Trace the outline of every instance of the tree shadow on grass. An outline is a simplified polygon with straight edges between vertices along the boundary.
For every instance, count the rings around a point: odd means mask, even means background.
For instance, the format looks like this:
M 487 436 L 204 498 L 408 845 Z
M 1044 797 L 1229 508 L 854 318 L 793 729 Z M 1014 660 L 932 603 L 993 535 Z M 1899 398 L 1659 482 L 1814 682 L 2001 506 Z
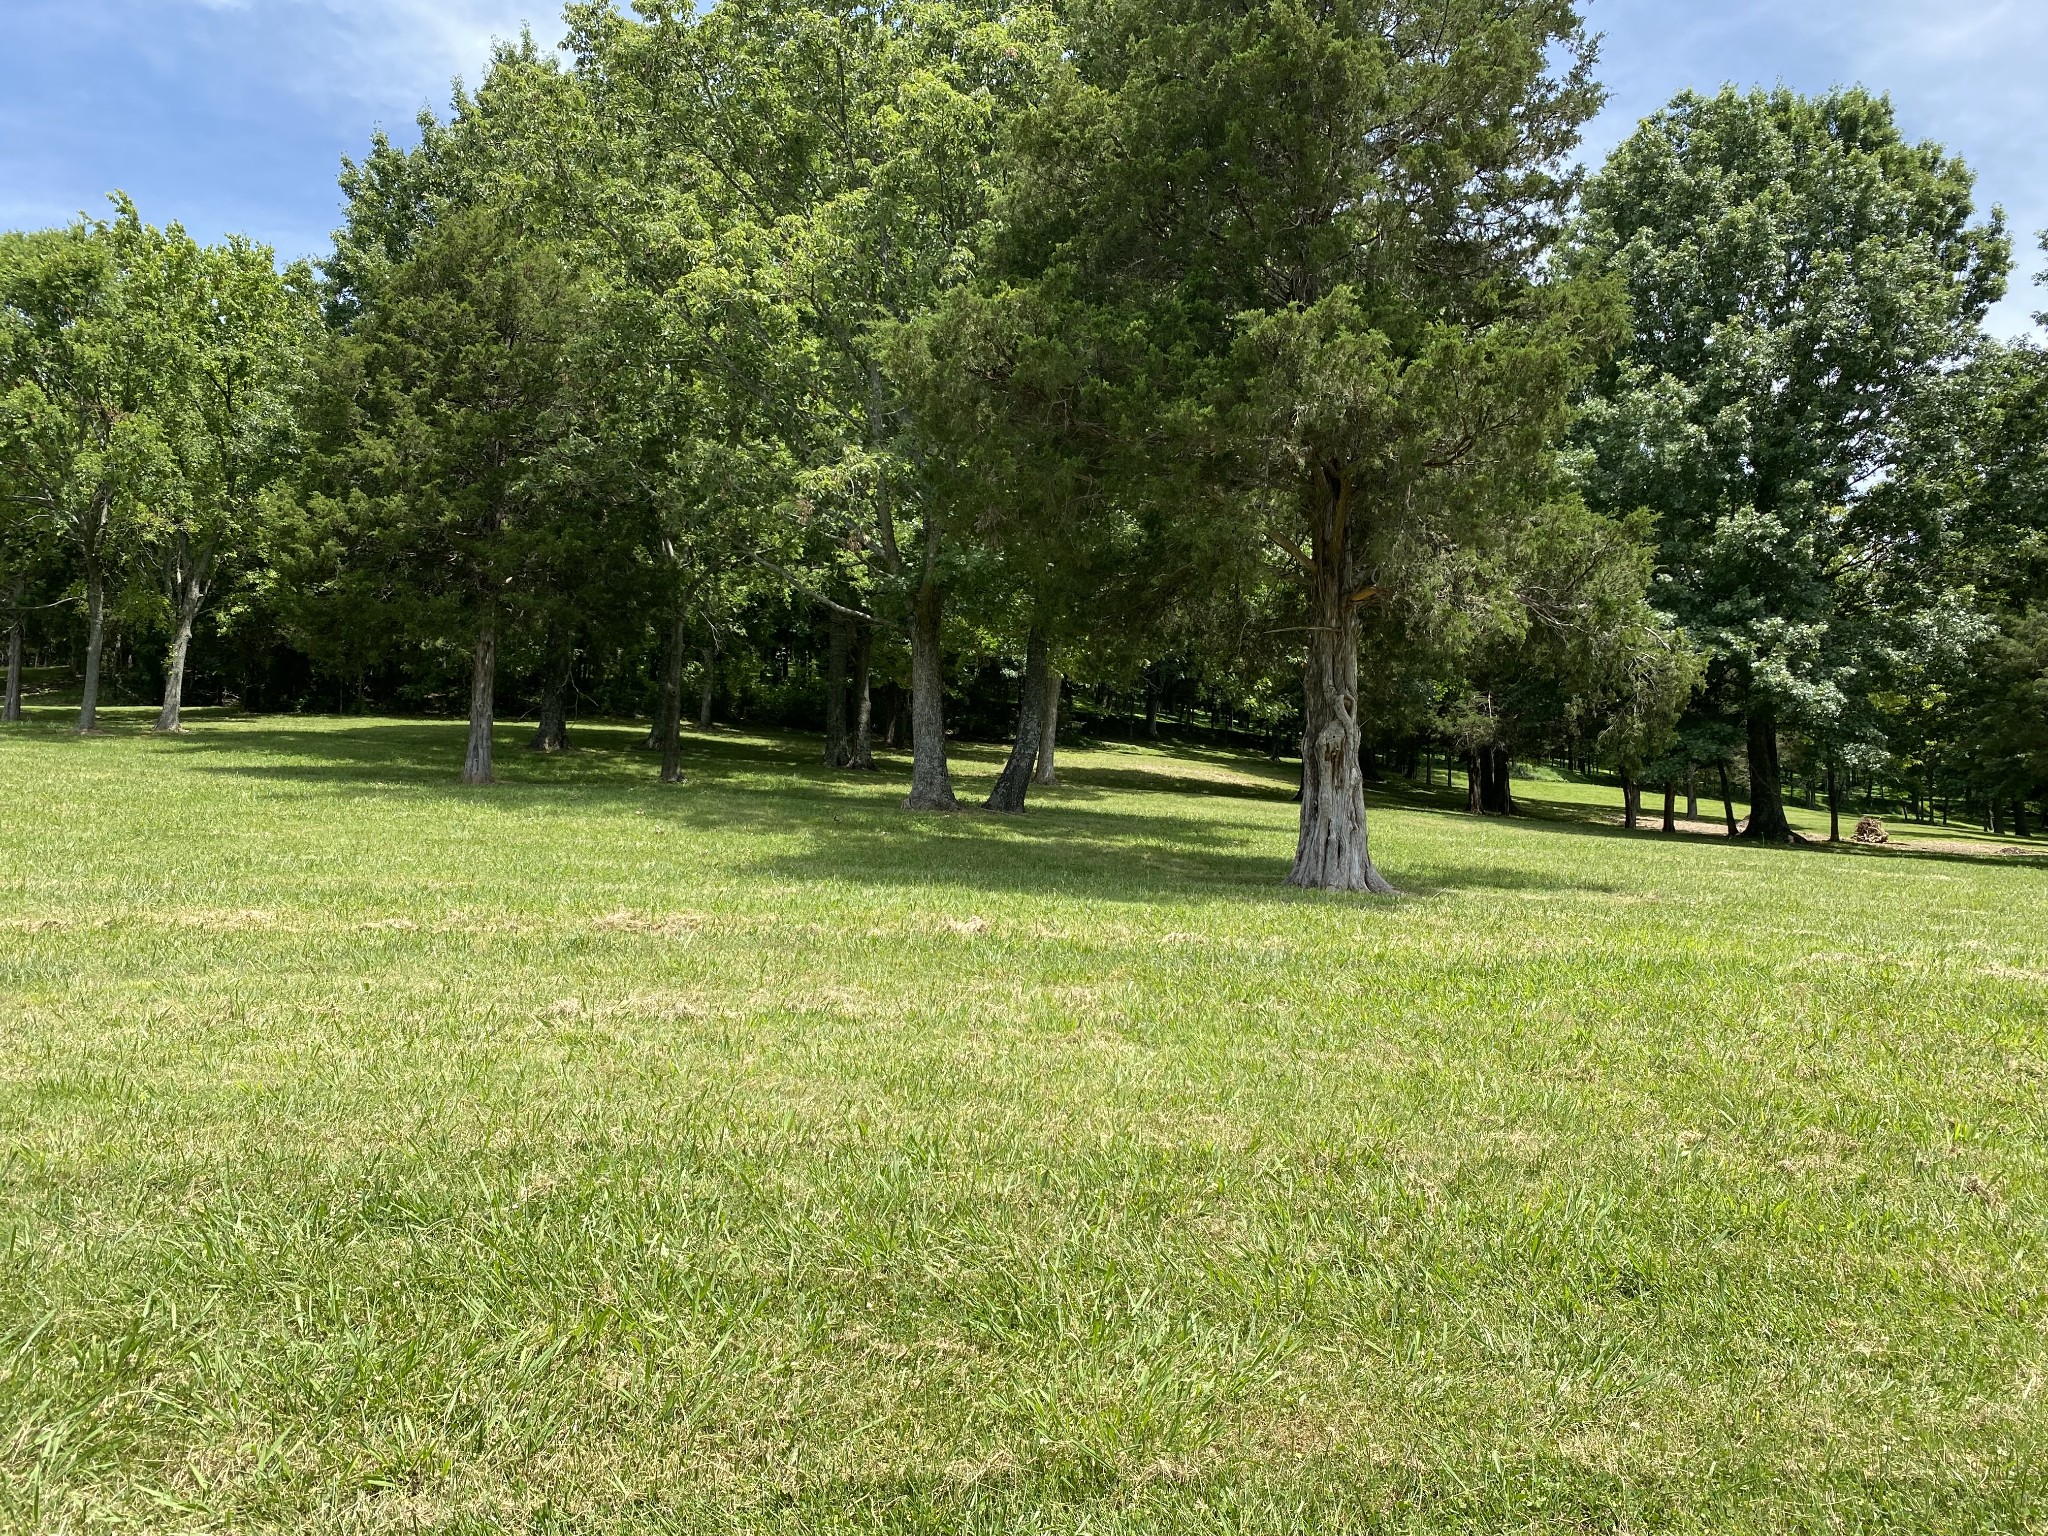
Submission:
M 488 789 L 463 788 L 456 780 L 467 727 L 461 721 L 334 721 L 238 723 L 160 742 L 200 773 L 271 781 L 352 798 L 401 796 L 529 810 L 573 804 L 591 812 L 649 817 L 672 832 L 752 830 L 801 838 L 801 852 L 781 845 L 745 867 L 774 880 L 1012 892 L 1068 893 L 1115 901 L 1328 902 L 1328 895 L 1291 890 L 1284 883 L 1291 852 L 1289 830 L 1273 819 L 1222 812 L 1217 801 L 1280 808 L 1293 798 L 1291 782 L 1266 785 L 1176 773 L 1170 756 L 1152 767 L 1073 767 L 1059 790 L 1037 795 L 1026 817 L 906 815 L 897 808 L 908 782 L 908 761 L 891 754 L 881 775 L 849 775 L 822 767 L 817 737 L 722 730 L 687 734 L 684 755 L 688 783 L 680 792 L 658 784 L 658 759 L 641 748 L 646 728 L 629 723 L 585 722 L 572 727 L 570 752 L 550 757 L 526 752 L 527 728 L 501 726 L 495 742 L 501 782 Z M 1466 890 L 1605 892 L 1614 887 L 1524 864 L 1432 866 L 1406 883 L 1410 896 L 1423 897 Z M 1008 750 L 999 744 L 959 743 L 951 751 L 964 790 L 996 773 Z M 1133 797 L 1208 801 L 1207 815 L 1133 808 Z M 1408 814 L 1451 814 L 1418 794 L 1392 801 Z M 1547 831 L 1601 832 L 1599 827 L 1550 824 Z M 1220 754 L 1204 753 L 1201 762 L 1232 766 Z

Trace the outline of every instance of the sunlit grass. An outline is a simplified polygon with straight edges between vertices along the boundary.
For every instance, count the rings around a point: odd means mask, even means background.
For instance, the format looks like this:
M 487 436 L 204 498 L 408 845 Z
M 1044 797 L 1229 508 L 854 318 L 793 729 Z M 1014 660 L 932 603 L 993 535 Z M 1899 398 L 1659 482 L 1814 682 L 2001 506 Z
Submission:
M 1290 770 L 1255 758 L 1114 748 L 1067 754 L 1068 785 L 1021 822 L 899 814 L 904 774 L 832 779 L 809 740 L 694 736 L 686 788 L 663 790 L 628 728 L 585 727 L 567 759 L 530 759 L 502 733 L 504 785 L 458 790 L 459 726 L 385 721 L 201 722 L 188 738 L 71 740 L 55 714 L 0 741 L 0 1522 L 29 1530 L 708 1531 L 2010 1530 L 2048 1521 L 2048 867 L 2016 860 L 1754 848 L 1611 829 L 1612 791 L 1527 783 L 1528 822 L 1473 821 L 1446 791 L 1390 790 L 1375 814 L 1375 852 L 1408 896 L 1388 904 L 1289 893 Z M 958 763 L 964 792 L 987 789 L 999 754 L 973 748 Z

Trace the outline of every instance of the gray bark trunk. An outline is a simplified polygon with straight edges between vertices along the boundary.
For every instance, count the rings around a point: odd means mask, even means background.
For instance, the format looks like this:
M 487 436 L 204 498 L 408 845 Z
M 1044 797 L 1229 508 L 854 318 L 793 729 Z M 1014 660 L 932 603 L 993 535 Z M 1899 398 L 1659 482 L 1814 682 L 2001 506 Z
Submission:
M 915 811 L 956 811 L 959 807 L 950 780 L 944 730 L 942 630 L 943 598 L 935 582 L 928 574 L 916 598 L 912 631 L 912 697 L 913 783 L 903 808 Z
M 18 579 L 13 586 L 10 602 L 4 705 L 0 705 L 0 723 L 13 724 L 22 721 L 23 628 L 20 609 L 24 584 Z
M 873 633 L 870 627 L 861 625 L 854 648 L 852 694 L 852 723 L 849 770 L 861 772 L 874 772 L 872 674 Z
M 989 811 L 1007 814 L 1023 814 L 1039 755 L 1050 669 L 1048 639 L 1042 631 L 1034 630 L 1029 637 L 1016 739 L 1004 769 L 985 805 Z
M 1392 895 L 1395 890 L 1377 871 L 1371 859 L 1359 753 L 1361 734 L 1358 713 L 1358 624 L 1349 589 L 1350 565 L 1347 493 L 1333 487 L 1322 505 L 1315 534 L 1308 656 L 1304 675 L 1305 716 L 1302 793 L 1297 853 L 1288 883 L 1307 889 Z
M 713 723 L 716 687 L 716 670 L 718 647 L 715 638 L 705 645 L 702 652 L 702 672 L 698 716 L 698 726 L 700 730 L 709 730 Z
M 681 761 L 681 703 L 684 673 L 688 651 L 687 620 L 679 615 L 675 620 L 666 664 L 662 697 L 662 712 L 656 728 L 662 754 L 661 783 L 680 784 L 683 780 Z
M 77 730 L 79 734 L 90 734 L 97 730 L 97 708 L 104 643 L 104 578 L 95 565 L 87 570 L 88 639 L 83 692 Z
M 1796 842 L 1784 810 L 1775 712 L 1765 706 L 1752 706 L 1748 721 L 1751 792 L 1751 816 L 1743 836 L 1750 840 L 1775 843 Z
M 460 783 L 469 786 L 482 786 L 494 783 L 493 750 L 494 700 L 497 637 L 493 626 L 487 625 L 480 633 L 475 647 L 468 742 Z
M 1696 822 L 1699 817 L 1696 770 L 1691 764 L 1687 766 L 1686 781 L 1687 819 Z
M 852 758 L 847 706 L 852 638 L 850 620 L 842 613 L 833 610 L 828 617 L 829 634 L 826 679 L 824 767 L 840 770 L 850 765 Z
M 1061 701 L 1064 680 L 1060 672 L 1049 668 L 1043 698 L 1037 760 L 1033 783 L 1045 787 L 1057 787 L 1059 783 L 1056 758 Z
M 188 611 L 179 614 L 168 654 L 164 695 L 155 731 L 164 735 L 181 731 L 182 695 L 190 643 L 196 617 Z
M 1640 798 L 1639 786 L 1631 773 L 1624 770 L 1620 775 L 1621 786 L 1624 797 L 1624 826 L 1632 831 L 1638 827 Z

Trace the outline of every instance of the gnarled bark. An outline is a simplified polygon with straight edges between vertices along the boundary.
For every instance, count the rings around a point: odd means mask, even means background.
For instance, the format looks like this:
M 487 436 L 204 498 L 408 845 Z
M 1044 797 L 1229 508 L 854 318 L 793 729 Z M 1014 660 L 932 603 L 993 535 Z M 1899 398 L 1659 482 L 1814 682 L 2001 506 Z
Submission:
M 1297 853 L 1288 883 L 1301 888 L 1389 895 L 1395 890 L 1376 870 L 1370 855 L 1363 781 L 1359 766 L 1360 726 L 1358 715 L 1358 629 L 1356 607 L 1351 596 L 1347 492 L 1333 485 L 1320 506 L 1315 530 L 1307 662 L 1304 677 L 1305 716 L 1302 795 Z
M 1751 817 L 1742 835 L 1749 840 L 1773 843 L 1790 843 L 1796 841 L 1784 809 L 1775 711 L 1764 705 L 1755 705 L 1748 716 L 1748 738 L 1751 788 Z
M 915 598 L 912 632 L 912 719 L 913 775 L 911 792 L 903 808 L 915 811 L 956 811 L 959 807 L 950 780 L 944 729 L 942 632 L 943 597 L 935 581 L 928 575 Z
M 82 701 L 76 729 L 81 736 L 97 731 L 97 711 L 104 643 L 105 589 L 103 574 L 96 564 L 88 567 L 86 575 L 88 622 L 88 638 Z
M 1029 635 L 1017 732 L 1013 748 L 985 807 L 990 811 L 1007 814 L 1023 814 L 1039 751 L 1044 714 L 1044 703 L 1049 677 L 1049 646 L 1046 634 L 1036 629 Z
M 1059 786 L 1056 757 L 1061 701 L 1064 678 L 1058 670 L 1049 667 L 1043 694 L 1037 759 L 1032 782 L 1043 787 Z
M 494 783 L 493 752 L 494 700 L 497 638 L 494 625 L 488 624 L 480 631 L 474 652 L 472 694 L 467 749 L 460 782 L 467 786 L 482 786 Z

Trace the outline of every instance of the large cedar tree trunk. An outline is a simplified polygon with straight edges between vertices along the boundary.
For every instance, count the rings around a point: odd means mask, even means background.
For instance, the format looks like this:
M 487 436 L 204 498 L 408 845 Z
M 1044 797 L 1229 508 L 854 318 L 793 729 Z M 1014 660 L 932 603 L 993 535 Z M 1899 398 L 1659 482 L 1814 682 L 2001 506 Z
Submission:
M 1786 817 L 1783 801 L 1776 716 L 1767 706 L 1753 706 L 1748 719 L 1748 736 L 1751 788 L 1751 816 L 1743 836 L 1750 840 L 1774 843 L 1789 843 L 1796 840 Z
M 943 598 L 935 580 L 928 575 L 916 596 L 912 634 L 912 719 L 913 783 L 903 808 L 914 811 L 956 811 L 959 807 L 950 780 L 944 729 L 942 634 Z
M 1620 774 L 1621 787 L 1624 797 L 1624 824 L 1627 829 L 1634 830 L 1639 826 L 1640 786 L 1630 771 L 1624 770 Z
M 0 705 L 0 723 L 14 724 L 22 721 L 23 628 L 20 609 L 24 584 L 18 579 L 13 588 L 10 600 L 4 705 Z
M 830 612 L 826 684 L 825 736 L 823 762 L 828 769 L 847 768 L 852 758 L 847 707 L 851 644 L 851 623 L 845 615 L 835 610 Z
M 1305 727 L 1303 742 L 1303 778 L 1298 849 L 1289 884 L 1310 889 L 1392 895 L 1395 890 L 1377 871 L 1371 859 L 1359 753 L 1357 608 L 1351 597 L 1348 494 L 1333 485 L 1322 499 L 1315 532 L 1308 654 L 1304 677 Z
M 87 568 L 88 639 L 82 700 L 77 727 L 79 735 L 91 734 L 97 730 L 97 709 L 104 640 L 105 595 L 103 574 L 95 563 Z
M 1033 782 L 1041 787 L 1055 787 L 1059 785 L 1056 757 L 1062 690 L 1065 682 L 1060 672 L 1049 668 L 1044 691 L 1040 725 L 1038 751 Z
M 1718 764 L 1719 782 L 1724 809 L 1724 816 L 1728 837 L 1732 839 L 1738 837 L 1739 831 L 1732 799 L 1732 792 L 1727 762 L 1724 760 Z
M 853 654 L 852 713 L 850 755 L 846 766 L 853 772 L 877 772 L 873 751 L 872 653 L 873 649 L 872 629 L 864 624 L 859 629 Z
M 662 757 L 661 782 L 665 784 L 682 783 L 681 754 L 681 705 L 684 673 L 688 648 L 687 620 L 679 615 L 674 622 L 666 660 L 661 698 L 661 714 L 655 725 Z
M 1049 681 L 1049 643 L 1043 631 L 1034 630 L 1029 637 L 1017 731 L 1012 751 L 986 804 L 986 810 L 1007 814 L 1023 814 L 1039 753 L 1043 725 L 1045 697 Z
M 460 783 L 470 786 L 488 785 L 494 782 L 492 747 L 497 636 L 493 625 L 487 625 L 479 634 L 475 649 L 468 744 Z
M 1663 830 L 1665 834 L 1674 834 L 1678 831 L 1676 810 L 1677 796 L 1677 785 L 1675 779 L 1667 779 L 1664 788 L 1664 803 Z

